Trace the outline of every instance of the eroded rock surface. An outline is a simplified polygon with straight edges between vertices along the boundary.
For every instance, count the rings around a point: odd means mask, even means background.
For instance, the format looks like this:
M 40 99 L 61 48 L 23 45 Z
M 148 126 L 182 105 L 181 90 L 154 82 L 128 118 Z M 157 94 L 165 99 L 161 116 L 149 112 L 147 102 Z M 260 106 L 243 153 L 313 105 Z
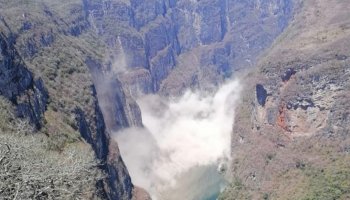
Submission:
M 223 199 L 335 199 L 349 199 L 349 180 L 347 176 L 349 172 L 349 155 L 346 149 L 350 144 L 348 117 L 350 105 L 348 100 L 350 89 L 350 78 L 349 61 L 347 57 L 350 53 L 350 28 L 349 14 L 346 10 L 350 8 L 349 2 L 307 0 L 297 10 L 296 15 L 286 30 L 277 40 L 273 46 L 259 62 L 257 70 L 248 75 L 246 82 L 248 86 L 242 98 L 242 103 L 238 108 L 232 140 L 232 150 L 233 162 L 232 171 L 234 175 L 233 186 L 222 195 Z M 268 93 L 264 107 L 260 106 L 262 102 L 256 95 L 256 84 L 262 84 Z
M 235 70 L 248 67 L 254 65 L 256 58 L 262 50 L 269 46 L 276 37 L 283 31 L 292 15 L 293 4 L 291 0 L 275 1 L 254 1 L 228 0 L 202 1 L 162 0 L 140 1 L 135 0 L 127 1 L 114 0 L 102 1 L 93 1 L 85 0 L 85 8 L 91 23 L 98 34 L 102 36 L 108 45 L 114 52 L 115 59 L 121 55 L 125 61 L 123 65 L 130 72 L 123 76 L 123 81 L 127 82 L 134 93 L 141 92 L 149 93 L 159 91 L 164 94 L 177 93 L 189 87 L 208 87 L 219 82 L 226 77 L 230 77 Z M 145 74 L 142 80 L 137 80 L 141 73 Z M 184 70 L 188 73 L 178 73 Z M 198 77 L 193 81 L 194 76 Z

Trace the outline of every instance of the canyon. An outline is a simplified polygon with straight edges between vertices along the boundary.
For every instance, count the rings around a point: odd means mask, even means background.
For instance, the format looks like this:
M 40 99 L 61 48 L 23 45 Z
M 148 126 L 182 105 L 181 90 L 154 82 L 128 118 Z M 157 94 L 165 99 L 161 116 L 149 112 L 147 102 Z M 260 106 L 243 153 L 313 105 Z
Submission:
M 87 199 L 156 200 L 197 199 L 204 200 L 221 199 L 350 199 L 349 170 L 349 98 L 350 81 L 349 58 L 350 17 L 348 11 L 350 4 L 344 1 L 296 0 L 147 0 L 64 0 L 57 2 L 50 0 L 31 1 L 21 0 L 0 0 L 0 129 L 1 139 L 0 143 L 1 173 L 6 175 L 0 186 L 0 199 Z M 26 180 L 25 167 L 20 158 L 9 156 L 22 153 L 28 157 L 33 156 L 32 163 L 47 163 L 49 170 L 58 164 L 57 174 L 64 174 L 69 183 L 57 181 L 64 179 L 50 174 L 36 182 L 35 178 Z M 7 166 L 15 166 L 17 177 L 7 177 L 8 170 Z M 74 159 L 74 166 L 83 166 L 79 172 L 74 170 L 67 159 Z M 33 143 L 14 143 L 25 137 Z M 38 167 L 32 174 L 40 174 Z M 72 185 L 79 189 L 70 191 Z M 22 187 L 28 182 L 31 187 Z

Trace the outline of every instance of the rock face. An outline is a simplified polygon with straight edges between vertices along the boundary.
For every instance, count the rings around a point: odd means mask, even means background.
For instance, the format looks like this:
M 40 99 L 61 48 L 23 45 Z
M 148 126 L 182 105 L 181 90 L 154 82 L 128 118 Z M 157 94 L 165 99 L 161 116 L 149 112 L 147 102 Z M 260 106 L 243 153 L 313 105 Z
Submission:
M 253 65 L 260 52 L 271 44 L 275 37 L 279 35 L 286 26 L 292 14 L 292 2 L 288 0 L 279 1 L 275 0 L 267 1 L 215 0 L 193 1 L 171 0 L 162 0 L 140 1 L 135 0 L 125 1 L 118 0 L 98 1 L 85 0 L 85 9 L 91 23 L 97 32 L 114 52 L 115 59 L 122 54 L 125 60 L 124 64 L 129 73 L 122 78 L 130 87 L 134 91 L 148 92 L 176 93 L 190 86 L 205 87 L 218 82 L 224 78 L 230 76 L 234 70 Z M 176 68 L 189 72 L 184 74 L 179 73 Z M 142 80 L 136 80 L 140 73 L 144 74 Z
M 260 70 L 247 80 L 251 85 L 244 97 L 244 104 L 239 109 L 232 141 L 234 162 L 232 171 L 236 178 L 237 187 L 228 190 L 231 198 L 242 199 L 246 196 L 253 199 L 265 199 L 277 197 L 284 199 L 290 195 L 300 195 L 280 192 L 287 187 L 278 177 L 302 177 L 304 173 L 297 170 L 316 168 L 324 157 L 327 163 L 321 166 L 328 170 L 331 162 L 325 155 L 326 150 L 341 152 L 332 154 L 338 167 L 345 165 L 340 158 L 349 152 L 348 133 L 349 115 L 348 111 L 349 71 L 348 67 L 349 49 L 348 39 L 349 27 L 348 4 L 344 2 L 339 4 L 307 0 L 298 16 L 279 39 L 274 41 L 285 29 L 292 18 L 293 9 L 300 7 L 297 0 L 197 0 L 62 0 L 59 6 L 51 0 L 45 0 L 40 4 L 23 4 L 17 0 L 8 3 L 0 2 L 1 33 L 0 38 L 0 95 L 5 96 L 16 106 L 18 117 L 28 118 L 37 129 L 47 130 L 48 134 L 64 135 L 77 131 L 94 150 L 97 158 L 103 162 L 100 167 L 107 177 L 96 184 L 98 195 L 104 199 L 121 199 L 125 200 L 148 195 L 140 190 L 135 190 L 116 144 L 110 138 L 110 133 L 131 126 L 142 126 L 140 109 L 131 96 L 141 93 L 160 93 L 164 95 L 176 95 L 189 88 L 211 89 L 239 70 L 253 67 L 257 62 Z M 319 137 L 327 149 L 321 151 L 313 145 Z M 261 60 L 257 58 L 275 41 L 274 45 Z M 330 8 L 337 8 L 340 13 L 334 13 Z M 55 113 L 53 120 L 48 113 Z M 282 188 L 276 192 L 272 188 Z M 291 188 L 298 184 L 290 183 Z
M 132 199 L 133 186 L 127 170 L 121 158 L 118 147 L 115 143 L 111 140 L 109 132 L 107 131 L 102 113 L 97 101 L 95 107 L 96 116 L 95 118 L 96 130 L 91 130 L 84 114 L 81 110 L 76 110 L 77 116 L 77 120 L 79 124 L 79 131 L 82 136 L 93 148 L 96 154 L 96 158 L 104 162 L 100 167 L 107 175 L 106 180 L 97 183 L 97 188 L 102 192 L 99 194 L 102 199 Z
M 83 115 L 80 115 L 80 132 L 84 138 L 86 140 L 91 144 L 96 153 L 97 158 L 106 162 L 101 167 L 108 175 L 107 180 L 104 184 L 103 188 L 105 189 L 107 199 L 133 199 L 137 192 L 132 183 L 125 165 L 121 157 L 118 146 L 114 140 L 112 140 L 110 135 L 112 131 L 117 131 L 132 126 L 142 126 L 142 122 L 140 109 L 134 100 L 126 96 L 123 88 L 118 79 L 110 74 L 104 74 L 103 65 L 95 60 L 87 58 L 85 62 L 92 75 L 95 88 L 94 93 L 98 100 L 95 105 L 96 113 L 95 123 L 96 125 L 96 135 L 94 136 L 89 129 L 85 128 L 86 121 Z M 135 200 L 143 200 L 142 198 Z
M 263 85 L 259 84 L 257 84 L 256 87 L 256 94 L 258 103 L 262 106 L 265 106 L 266 101 L 267 97 L 267 92 Z
M 103 115 L 105 118 L 105 122 L 110 131 L 117 131 L 123 128 L 133 126 L 137 126 L 141 127 L 142 125 L 141 113 L 140 109 L 134 100 L 129 96 L 125 94 L 127 94 L 124 89 L 121 82 L 116 78 L 114 74 L 109 71 L 104 71 L 104 66 L 100 63 L 90 58 L 86 59 L 86 63 L 89 68 L 93 78 L 94 83 L 96 88 L 97 94 Z
M 232 170 L 234 177 L 234 187 L 228 189 L 221 197 L 225 199 L 349 199 L 349 192 L 347 188 L 350 183 L 347 174 L 350 168 L 348 148 L 350 144 L 349 129 L 349 112 L 350 104 L 345 99 L 349 99 L 350 83 L 350 75 L 348 55 L 350 54 L 350 43 L 349 14 L 346 10 L 350 8 L 350 4 L 345 2 L 309 0 L 297 5 L 296 16 L 287 29 L 267 52 L 265 56 L 258 63 L 256 72 L 250 74 L 247 78 L 247 87 L 242 102 L 237 111 L 232 140 Z M 255 85 L 260 83 L 263 87 Z
M 17 116 L 23 118 L 28 117 L 29 121 L 34 124 L 37 129 L 40 129 L 42 125 L 42 117 L 46 109 L 48 99 L 48 95 L 43 82 L 41 78 L 34 80 L 32 73 L 28 70 L 25 64 L 20 56 L 16 50 L 14 46 L 15 36 L 11 35 L 8 39 L 3 33 L 0 33 L 0 46 L 1 50 L 0 61 L 0 95 L 1 95 L 7 98 L 15 104 L 17 109 Z
M 109 60 L 100 55 L 104 46 L 100 44 L 85 15 L 84 4 L 80 0 L 74 1 L 68 0 L 63 2 L 58 6 L 50 1 L 44 1 L 40 4 L 32 3 L 23 4 L 19 1 L 5 2 L 0 2 L 0 94 L 10 100 L 16 108 L 17 117 L 28 119 L 37 129 L 38 134 L 45 133 L 58 148 L 63 148 L 67 145 L 83 145 L 77 138 L 79 134 L 95 150 L 96 158 L 101 163 L 98 167 L 103 171 L 106 177 L 96 183 L 96 194 L 88 194 L 100 199 L 116 199 L 125 200 L 132 199 L 136 193 L 127 170 L 122 159 L 117 144 L 109 138 L 111 131 L 130 126 L 142 126 L 139 108 L 136 104 L 124 91 L 120 82 L 114 77 L 107 76 L 101 66 L 108 66 Z

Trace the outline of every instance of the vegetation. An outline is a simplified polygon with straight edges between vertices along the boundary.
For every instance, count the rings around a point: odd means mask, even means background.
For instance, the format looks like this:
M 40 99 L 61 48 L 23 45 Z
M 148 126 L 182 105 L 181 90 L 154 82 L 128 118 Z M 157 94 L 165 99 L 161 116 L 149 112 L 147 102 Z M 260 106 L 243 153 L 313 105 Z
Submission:
M 350 158 L 348 155 L 341 153 L 329 153 L 331 149 L 325 146 L 319 152 L 322 156 L 323 163 L 314 164 L 307 162 L 300 165 L 300 161 L 295 162 L 295 168 L 290 169 L 281 173 L 276 180 L 282 183 L 275 188 L 271 195 L 271 199 L 285 199 L 316 200 L 343 199 L 350 199 Z
M 304 173 L 308 180 L 305 186 L 305 193 L 300 196 L 299 199 L 304 200 L 317 200 L 340 199 L 348 199 L 350 196 L 350 167 L 344 163 L 339 166 L 339 162 L 343 162 L 345 161 L 349 162 L 349 159 L 343 158 L 343 161 L 339 161 L 332 166 L 326 169 L 316 169 L 310 168 L 306 169 Z
M 99 164 L 94 157 L 94 153 L 88 146 L 81 142 L 76 142 L 71 145 L 67 145 L 60 151 L 52 150 L 52 145 L 57 145 L 57 137 L 53 142 L 52 138 L 40 133 L 35 133 L 31 125 L 26 121 L 13 118 L 13 114 L 11 110 L 11 105 L 5 100 L 0 97 L 0 114 L 1 118 L 0 125 L 0 198 L 5 200 L 8 199 L 82 199 L 93 198 L 96 190 L 95 185 L 97 181 L 102 179 L 103 175 L 97 167 Z
M 97 180 L 102 179 L 102 173 L 97 170 L 98 163 L 95 161 L 93 152 L 84 145 L 71 145 L 65 148 L 63 152 L 52 151 L 48 150 L 49 145 L 47 137 L 41 134 L 32 134 L 24 135 L 25 130 L 28 130 L 28 127 L 21 123 L 18 128 L 18 133 L 0 134 L 0 195 L 1 199 L 80 199 L 91 198 L 95 193 L 95 185 Z
M 233 180 L 233 182 L 228 186 L 229 190 L 226 190 L 222 193 L 220 195 L 218 199 L 219 200 L 233 200 L 237 199 L 242 200 L 247 200 L 251 199 L 251 197 L 247 191 L 241 180 L 237 177 L 236 176 Z
M 91 77 L 85 62 L 87 56 L 102 62 L 104 54 L 103 45 L 98 40 L 93 32 L 89 32 L 82 27 L 87 24 L 80 0 L 65 0 L 58 2 L 50 0 L 33 1 L 23 0 L 0 0 L 0 31 L 7 36 L 15 36 L 15 47 L 26 66 L 34 74 L 35 78 L 42 78 L 49 95 L 49 101 L 43 120 L 43 128 L 34 131 L 25 119 L 17 119 L 14 113 L 15 105 L 0 96 L 0 199 L 89 199 L 96 198 L 96 183 L 105 177 L 99 169 L 99 163 L 89 145 L 83 142 L 80 136 L 74 111 L 77 108 L 83 110 L 92 131 L 96 130 L 94 122 L 96 100 L 93 94 Z M 71 30 L 76 30 L 78 34 L 73 34 Z
M 7 1 L 9 0 L 0 0 L 1 7 L 0 10 L 1 16 L 0 29 L 6 36 L 14 35 L 16 40 L 16 49 L 28 68 L 34 73 L 35 78 L 42 78 L 45 86 L 49 94 L 49 101 L 44 118 L 44 125 L 41 132 L 51 136 L 50 139 L 54 149 L 60 150 L 70 143 L 79 141 L 79 136 L 75 113 L 74 111 L 78 108 L 84 111 L 86 117 L 89 122 L 92 132 L 95 128 L 95 107 L 96 99 L 93 95 L 93 86 L 92 79 L 85 61 L 89 57 L 103 63 L 105 51 L 103 44 L 97 37 L 93 31 L 86 28 L 88 23 L 80 0 L 65 0 L 58 2 L 50 0 L 33 1 L 21 0 Z M 71 33 L 74 29 L 77 33 Z M 7 115 L 4 111 L 3 116 Z
M 14 120 L 13 111 L 12 113 L 13 108 L 10 102 L 4 98 L 0 96 L 0 133 L 11 131 L 13 131 L 12 123 L 10 123 Z
M 349 14 L 343 6 L 348 4 L 337 2 L 304 0 L 302 4 L 296 6 L 297 12 L 286 31 L 280 36 L 261 58 L 256 69 L 248 75 L 245 81 L 247 86 L 242 94 L 242 103 L 237 108 L 236 112 L 235 125 L 232 137 L 232 153 L 234 159 L 232 163 L 233 183 L 237 178 L 241 180 L 240 184 L 231 184 L 221 195 L 220 199 L 238 199 L 301 200 L 345 200 L 350 199 L 350 173 L 349 102 L 349 57 L 350 47 L 349 42 L 350 32 L 341 24 L 348 24 Z M 255 84 L 262 84 L 268 92 L 267 104 L 263 107 L 257 104 L 255 89 Z M 283 104 L 293 102 L 299 98 L 308 98 L 312 103 L 311 107 L 301 108 L 288 108 Z M 290 67 L 297 72 L 287 81 L 281 79 Z M 251 195 L 243 198 L 242 195 Z M 334 12 L 335 5 L 338 10 Z M 250 178 L 253 173 L 255 178 Z M 283 120 L 284 123 L 277 123 Z

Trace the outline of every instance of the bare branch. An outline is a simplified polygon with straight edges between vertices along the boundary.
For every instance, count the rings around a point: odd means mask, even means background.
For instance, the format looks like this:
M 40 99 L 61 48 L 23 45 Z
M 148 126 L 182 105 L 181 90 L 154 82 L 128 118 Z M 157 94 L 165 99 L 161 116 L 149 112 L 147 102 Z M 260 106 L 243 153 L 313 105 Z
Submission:
M 83 144 L 76 144 L 68 146 L 61 152 L 47 150 L 47 143 L 48 139 L 45 135 L 37 134 L 24 134 L 26 123 L 19 123 L 18 134 L 0 134 L 0 193 L 1 199 L 7 200 L 20 199 L 85 199 L 91 197 L 96 191 L 95 183 L 105 177 L 98 168 L 99 162 L 95 160 L 94 155 L 90 147 Z

